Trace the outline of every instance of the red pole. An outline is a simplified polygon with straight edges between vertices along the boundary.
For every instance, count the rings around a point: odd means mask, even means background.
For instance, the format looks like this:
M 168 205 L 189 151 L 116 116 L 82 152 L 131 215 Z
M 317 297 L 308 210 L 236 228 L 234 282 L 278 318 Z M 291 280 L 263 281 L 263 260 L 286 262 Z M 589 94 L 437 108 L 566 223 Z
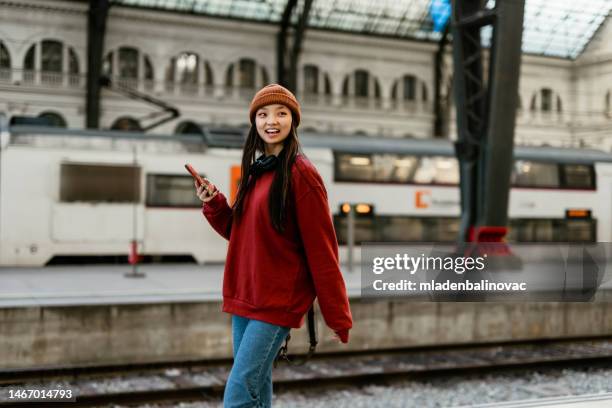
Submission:
M 138 263 L 140 259 L 140 257 L 138 253 L 138 245 L 136 240 L 132 240 L 130 243 L 130 250 L 129 254 L 128 259 L 129 264 L 134 265 Z

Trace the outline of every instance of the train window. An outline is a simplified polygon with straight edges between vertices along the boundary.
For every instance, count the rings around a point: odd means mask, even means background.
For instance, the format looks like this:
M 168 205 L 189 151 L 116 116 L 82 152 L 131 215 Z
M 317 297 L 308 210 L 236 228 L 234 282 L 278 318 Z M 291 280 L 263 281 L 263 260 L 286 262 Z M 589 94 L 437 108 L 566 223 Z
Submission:
M 511 226 L 508 240 L 514 242 L 596 242 L 596 220 L 588 219 L 514 219 L 510 223 Z
M 335 153 L 335 181 L 352 181 L 394 183 L 446 184 L 458 184 L 459 180 L 458 162 L 455 158 L 439 157 L 420 157 L 411 155 L 393 154 L 365 154 Z
M 458 218 L 429 218 L 425 220 L 425 231 L 424 242 L 449 242 L 456 241 L 458 237 L 460 221 Z
M 517 223 L 518 229 L 516 239 L 520 242 L 552 242 L 560 235 L 558 229 L 556 235 L 553 229 L 553 219 L 527 219 Z
M 559 168 L 557 164 L 553 163 L 531 162 L 533 161 L 516 160 L 514 164 L 512 175 L 512 185 L 522 187 L 560 187 L 559 172 Z
M 383 219 L 380 217 L 380 221 L 381 241 L 386 242 L 418 242 L 423 241 L 424 227 L 422 220 L 420 218 L 416 218 L 403 216 L 388 216 Z
M 412 182 L 423 184 L 459 184 L 459 171 L 458 162 L 456 159 L 447 157 L 421 157 Z
M 577 219 L 575 220 L 565 220 L 566 232 L 566 240 L 570 242 L 596 242 L 595 230 L 595 224 L 594 220 L 590 219 L 583 219 L 581 220 Z
M 593 173 L 593 167 L 588 165 L 567 164 L 562 166 L 564 178 L 564 187 L 571 188 L 595 188 Z
M 517 242 L 518 240 L 517 236 L 518 234 L 518 226 L 516 220 L 509 220 L 509 226 L 508 231 L 506 236 L 506 240 L 510 242 Z
M 438 217 L 382 216 L 378 215 L 371 218 L 355 218 L 355 244 L 359 245 L 363 242 L 455 242 L 458 236 L 460 224 L 460 218 Z M 508 242 L 596 242 L 596 219 L 511 219 L 508 237 Z M 334 215 L 334 223 L 339 245 L 347 245 L 347 217 L 342 215 Z
M 398 183 L 405 183 L 409 182 L 411 177 L 415 170 L 418 160 L 416 157 L 412 156 L 392 154 L 373 154 L 373 160 L 375 179 L 378 181 Z
M 377 237 L 377 224 L 375 218 L 355 218 L 354 228 L 354 241 L 357 246 L 363 242 L 375 242 L 380 241 Z M 348 219 L 346 216 L 335 215 L 334 218 L 335 230 L 339 244 L 343 245 L 347 245 Z
M 418 217 L 402 216 L 375 216 L 371 218 L 355 218 L 355 244 L 359 245 L 363 242 L 452 242 L 457 239 L 459 228 L 459 218 Z M 341 215 L 334 215 L 334 223 L 339 245 L 347 245 L 347 227 L 348 217 Z
M 62 163 L 60 173 L 60 202 L 98 202 L 131 203 L 140 201 L 140 167 L 130 166 L 81 164 L 73 163 Z
M 336 181 L 360 181 L 371 182 L 375 181 L 374 170 L 371 155 L 367 154 L 336 153 L 335 158 L 335 177 Z
M 148 174 L 147 180 L 146 205 L 152 207 L 200 207 L 202 202 L 196 196 L 194 192 L 194 185 L 193 180 L 190 176 L 176 175 L 170 175 Z

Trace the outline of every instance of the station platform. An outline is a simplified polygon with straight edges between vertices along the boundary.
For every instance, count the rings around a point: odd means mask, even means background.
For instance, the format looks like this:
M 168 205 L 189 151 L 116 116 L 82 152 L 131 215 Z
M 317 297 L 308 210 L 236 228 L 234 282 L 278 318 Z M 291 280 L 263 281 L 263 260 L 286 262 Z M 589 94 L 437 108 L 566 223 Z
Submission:
M 0 268 L 0 362 L 0 369 L 8 370 L 56 367 L 227 359 L 232 357 L 231 330 L 231 315 L 221 312 L 221 289 L 223 265 L 182 265 L 159 264 L 138 266 L 145 275 L 142 279 L 125 277 L 132 271 L 132 266 L 57 266 L 41 268 Z M 348 344 L 337 343 L 317 307 L 318 352 L 339 352 L 523 341 L 538 339 L 556 339 L 612 335 L 612 303 L 541 302 L 524 303 L 423 302 L 404 297 L 369 299 L 360 297 L 361 272 L 357 268 L 352 272 L 343 270 L 354 323 Z M 307 326 L 303 326 L 293 331 L 289 353 L 305 353 L 308 348 Z
M 221 292 L 224 264 L 195 265 L 191 264 L 144 264 L 137 267 L 137 271 L 145 275 L 139 278 L 126 276 L 134 271 L 131 265 L 116 265 L 49 266 L 42 268 L 0 268 L 0 308 L 7 307 L 132 304 L 174 302 L 217 302 L 222 300 Z M 360 297 L 361 273 L 356 267 L 353 272 L 342 271 L 350 297 Z

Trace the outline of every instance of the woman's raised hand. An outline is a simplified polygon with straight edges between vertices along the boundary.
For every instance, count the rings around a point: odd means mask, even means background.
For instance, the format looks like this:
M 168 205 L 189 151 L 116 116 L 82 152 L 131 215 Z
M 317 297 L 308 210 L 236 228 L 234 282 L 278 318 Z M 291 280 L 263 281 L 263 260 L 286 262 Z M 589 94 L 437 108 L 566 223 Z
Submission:
M 194 182 L 196 189 L 196 195 L 202 202 L 206 203 L 213 199 L 218 193 L 218 191 L 216 187 L 205 178 L 205 184 L 198 186 L 197 180 Z

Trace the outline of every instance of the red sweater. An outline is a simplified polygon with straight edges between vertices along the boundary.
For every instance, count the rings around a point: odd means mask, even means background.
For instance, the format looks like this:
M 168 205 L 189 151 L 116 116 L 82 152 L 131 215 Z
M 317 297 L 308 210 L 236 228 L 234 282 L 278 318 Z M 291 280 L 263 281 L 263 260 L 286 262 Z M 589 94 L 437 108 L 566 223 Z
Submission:
M 213 228 L 229 242 L 223 282 L 223 311 L 229 313 L 287 327 L 300 328 L 304 321 L 304 317 L 316 296 L 326 324 L 339 335 L 343 342 L 348 341 L 348 330 L 353 326 L 345 284 L 339 268 L 337 242 L 328 204 L 326 191 L 322 179 L 314 166 L 303 155 L 298 155 L 292 168 L 291 195 L 288 201 L 288 214 L 284 233 L 279 233 L 273 228 L 268 209 L 268 195 L 274 176 L 274 171 L 266 172 L 256 179 L 245 197 L 242 216 L 238 222 L 233 222 L 233 215 L 225 197 L 220 193 L 203 207 L 203 213 Z

